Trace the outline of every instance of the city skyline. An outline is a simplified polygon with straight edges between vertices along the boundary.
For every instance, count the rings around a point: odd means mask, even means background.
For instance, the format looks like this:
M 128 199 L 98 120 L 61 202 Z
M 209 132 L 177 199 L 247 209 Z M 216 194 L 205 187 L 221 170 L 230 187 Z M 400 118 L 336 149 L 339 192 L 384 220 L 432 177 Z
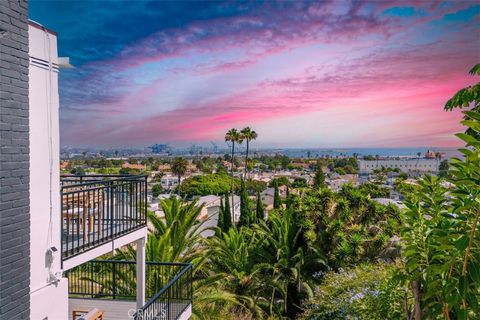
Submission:
M 463 130 L 459 125 L 460 112 L 443 112 L 443 105 L 457 90 L 475 82 L 466 72 L 476 63 L 480 50 L 478 29 L 480 6 L 470 2 L 373 2 L 328 1 L 324 2 L 268 2 L 264 3 L 176 2 L 64 2 L 30 1 L 30 17 L 57 32 L 60 56 L 69 56 L 75 68 L 60 71 L 61 145 L 111 147 L 122 146 L 142 146 L 160 142 L 178 145 L 222 140 L 224 132 L 232 127 L 252 126 L 259 135 L 257 147 L 400 147 L 421 146 L 455 147 L 462 144 L 452 134 Z

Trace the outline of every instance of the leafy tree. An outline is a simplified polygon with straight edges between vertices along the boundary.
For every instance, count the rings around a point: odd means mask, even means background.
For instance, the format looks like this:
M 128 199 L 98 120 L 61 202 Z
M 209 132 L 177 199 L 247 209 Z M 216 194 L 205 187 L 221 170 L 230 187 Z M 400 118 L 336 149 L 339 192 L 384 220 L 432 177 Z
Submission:
M 275 178 L 270 181 L 269 185 L 270 187 L 274 187 L 276 182 L 277 186 L 289 186 L 290 184 L 290 182 L 288 178 L 283 176 L 281 177 Z
M 281 163 L 282 169 L 286 170 L 289 164 L 290 164 L 291 160 L 288 156 L 281 156 Z
M 129 168 L 122 168 L 119 170 L 119 174 L 124 175 L 136 175 L 140 173 L 141 172 L 137 169 Z
M 178 188 L 180 194 L 188 196 L 203 195 L 209 195 L 213 194 L 215 195 L 224 194 L 229 192 L 231 187 L 231 180 L 229 176 L 224 172 L 212 174 L 193 176 L 185 179 L 182 183 Z M 240 183 L 239 179 L 235 178 L 234 181 L 234 190 L 238 189 Z
M 441 162 L 440 161 L 439 170 L 439 176 L 442 177 L 446 177 L 448 172 L 449 164 L 448 159 L 447 161 L 446 159 Z
M 245 186 L 248 194 L 250 195 L 254 195 L 265 190 L 267 187 L 266 183 L 262 181 L 259 181 L 251 179 L 247 179 L 245 182 Z
M 390 190 L 389 189 L 378 184 L 372 183 L 368 182 L 370 183 L 365 183 L 359 186 L 359 188 L 358 188 L 362 193 L 371 198 L 388 198 L 390 194 Z
M 244 178 L 242 179 L 246 180 L 247 179 L 248 167 L 248 163 L 249 145 L 250 141 L 255 140 L 258 136 L 256 132 L 254 131 L 249 127 L 246 127 L 242 129 L 240 133 L 241 133 L 246 142 L 246 150 L 245 161 Z
M 162 190 L 162 188 L 160 184 L 154 184 L 152 187 L 151 192 L 152 190 L 152 196 L 155 198 L 157 198 L 160 194 Z
M 329 272 L 325 274 L 322 283 L 316 288 L 314 297 L 305 304 L 306 312 L 301 318 L 306 320 L 321 319 L 341 320 L 346 319 L 372 320 L 399 319 L 403 318 L 403 308 L 405 292 L 402 288 L 397 286 L 392 280 L 396 271 L 396 265 L 380 264 L 363 264 L 336 272 Z M 407 307 L 411 304 L 410 300 L 406 300 Z
M 260 192 L 257 193 L 256 210 L 256 217 L 257 221 L 260 221 L 265 219 L 265 209 L 262 201 Z
M 75 167 L 71 169 L 70 172 L 72 174 L 79 176 L 85 175 L 85 170 L 83 168 L 79 167 Z
M 293 182 L 292 185 L 293 188 L 304 188 L 308 186 L 307 181 L 305 178 L 301 177 L 296 177 Z
M 448 159 L 447 161 L 446 159 L 442 161 L 439 166 L 439 170 L 442 171 L 447 171 L 449 167 Z
M 278 185 L 275 181 L 274 186 L 274 193 L 273 208 L 276 209 L 280 209 L 281 207 L 281 200 L 280 198 Z
M 313 183 L 315 188 L 321 188 L 326 186 L 324 172 L 323 174 L 322 166 L 320 161 L 317 162 L 316 171 Z

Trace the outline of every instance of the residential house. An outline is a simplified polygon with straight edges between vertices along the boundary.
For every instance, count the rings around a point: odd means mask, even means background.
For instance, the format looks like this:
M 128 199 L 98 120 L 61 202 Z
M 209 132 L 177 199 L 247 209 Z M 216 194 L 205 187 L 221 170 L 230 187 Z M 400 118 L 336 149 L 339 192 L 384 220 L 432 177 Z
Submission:
M 221 197 L 214 195 L 208 195 L 197 198 L 197 205 L 203 205 L 202 211 L 199 218 L 203 221 L 201 236 L 206 237 L 213 236 L 215 231 L 207 229 L 217 227 L 220 208 Z M 240 216 L 240 197 L 235 195 L 234 197 L 233 214 L 232 218 L 233 223 L 238 223 Z M 230 200 L 231 203 L 231 197 Z
M 178 185 L 179 182 L 178 177 L 170 174 L 165 174 L 167 175 L 162 176 L 160 182 L 163 190 L 171 190 L 175 189 Z M 180 180 L 180 184 L 185 178 L 185 177 L 181 177 Z
M 275 192 L 273 187 L 269 187 L 264 190 L 260 195 L 263 203 L 267 212 L 273 209 L 274 198 L 274 194 Z M 287 187 L 285 186 L 281 186 L 277 188 L 279 189 L 279 195 L 281 198 L 285 198 L 286 196 Z
M 128 162 L 126 162 L 122 164 L 122 168 L 127 169 L 132 169 L 142 171 L 146 170 L 146 166 L 142 164 L 138 163 L 137 164 L 133 164 Z
M 342 186 L 346 184 L 348 184 L 357 185 L 358 183 L 357 179 L 357 175 L 351 174 L 339 175 L 335 173 L 335 174 L 330 175 L 333 177 L 326 180 L 326 181 L 329 187 L 332 191 L 337 191 L 341 190 Z
M 171 165 L 169 164 L 162 164 L 158 166 L 158 171 L 165 173 L 170 172 L 171 172 Z
M 60 170 L 65 170 L 69 168 L 70 166 L 70 162 L 68 160 L 64 160 L 60 162 Z

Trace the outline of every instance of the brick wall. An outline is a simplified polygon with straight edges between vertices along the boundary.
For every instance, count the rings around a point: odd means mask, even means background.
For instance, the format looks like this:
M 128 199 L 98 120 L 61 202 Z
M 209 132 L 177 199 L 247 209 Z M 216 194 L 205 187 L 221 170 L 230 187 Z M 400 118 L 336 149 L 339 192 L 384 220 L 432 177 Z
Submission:
M 29 175 L 29 112 L 28 89 L 28 68 L 29 64 L 28 41 L 27 0 L 0 0 L 0 319 L 29 319 L 29 297 L 30 269 L 29 250 L 30 246 Z

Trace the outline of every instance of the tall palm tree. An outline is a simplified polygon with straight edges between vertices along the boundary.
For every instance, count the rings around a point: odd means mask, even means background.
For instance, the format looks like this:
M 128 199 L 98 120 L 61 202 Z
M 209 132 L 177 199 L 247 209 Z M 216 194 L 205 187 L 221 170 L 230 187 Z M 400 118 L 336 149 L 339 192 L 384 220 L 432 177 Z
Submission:
M 181 181 L 181 177 L 186 173 L 188 164 L 187 160 L 181 157 L 177 157 L 173 162 L 171 168 L 172 172 L 178 177 L 178 188 L 180 185 Z
M 232 218 L 234 215 L 234 209 L 235 205 L 234 200 L 234 161 L 235 147 L 235 143 L 241 144 L 243 141 L 243 136 L 237 129 L 233 128 L 229 130 L 228 130 L 225 136 L 225 142 L 231 142 L 232 144 L 231 170 L 231 197 L 232 201 L 231 205 L 232 211 Z
M 244 180 L 246 180 L 247 176 L 247 166 L 248 162 L 249 146 L 249 142 L 256 139 L 258 136 L 256 132 L 254 131 L 249 127 L 246 127 L 242 129 L 240 133 L 241 133 L 246 142 L 246 150 L 245 163 L 244 176 Z

